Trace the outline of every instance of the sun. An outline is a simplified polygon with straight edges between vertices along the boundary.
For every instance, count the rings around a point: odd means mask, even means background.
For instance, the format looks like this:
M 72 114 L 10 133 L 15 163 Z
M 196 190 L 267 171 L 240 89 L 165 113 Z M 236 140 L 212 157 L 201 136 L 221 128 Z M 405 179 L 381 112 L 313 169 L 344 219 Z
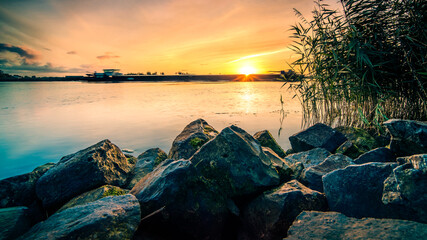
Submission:
M 247 66 L 242 66 L 244 67 L 240 68 L 240 74 L 245 74 L 247 76 L 251 74 L 253 74 L 257 72 L 257 70 L 253 67 L 249 65 L 245 65 Z

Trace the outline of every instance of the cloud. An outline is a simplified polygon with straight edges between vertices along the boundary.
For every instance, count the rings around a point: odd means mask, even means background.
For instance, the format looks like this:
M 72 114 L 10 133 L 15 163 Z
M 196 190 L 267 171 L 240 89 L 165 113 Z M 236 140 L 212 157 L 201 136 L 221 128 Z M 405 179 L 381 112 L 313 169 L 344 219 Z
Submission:
M 75 51 L 70 51 L 66 53 L 72 55 L 77 54 L 77 52 Z
M 80 68 L 69 68 L 61 66 L 56 66 L 49 62 L 45 63 L 39 62 L 40 56 L 37 52 L 27 47 L 23 46 L 14 46 L 10 44 L 0 43 L 0 69 L 9 71 L 15 73 L 78 73 L 87 71 L 88 67 L 87 69 L 83 64 Z
M 39 55 L 34 51 L 30 49 L 25 47 L 21 47 L 10 45 L 11 44 L 0 43 L 0 52 L 6 52 L 15 53 L 19 55 L 21 57 L 26 60 L 35 60 L 39 58 Z
M 287 48 L 285 49 L 281 49 L 276 51 L 260 53 L 251 55 L 245 56 L 229 62 L 227 63 L 232 63 L 248 59 L 263 56 L 275 54 L 287 51 L 289 51 L 289 49 Z
M 110 52 L 107 52 L 103 55 L 95 57 L 101 60 L 105 60 L 109 59 L 120 58 L 120 56 L 114 55 L 114 54 Z

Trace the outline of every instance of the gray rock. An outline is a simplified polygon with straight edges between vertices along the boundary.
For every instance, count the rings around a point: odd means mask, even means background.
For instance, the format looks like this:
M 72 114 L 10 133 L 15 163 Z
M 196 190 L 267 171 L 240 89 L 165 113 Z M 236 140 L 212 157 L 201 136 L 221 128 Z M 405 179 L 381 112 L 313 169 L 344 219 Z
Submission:
M 108 140 L 104 140 L 88 148 L 62 158 L 55 166 L 51 168 L 37 181 L 36 188 L 37 195 L 42 201 L 44 206 L 50 209 L 56 209 L 72 198 L 85 192 L 107 184 L 113 185 L 122 186 L 126 183 L 127 173 L 130 171 L 131 167 L 128 163 L 126 158 L 119 148 Z
M 327 209 L 326 197 L 321 193 L 312 190 L 306 187 L 297 181 L 293 180 L 274 190 L 266 192 L 251 202 L 243 213 L 243 228 L 238 239 L 266 239 L 279 239 L 285 236 L 288 229 L 296 217 L 304 210 L 314 210 L 323 211 Z
M 347 139 L 343 134 L 337 131 L 326 125 L 318 123 L 305 130 L 295 134 L 290 137 L 289 138 L 292 148 L 296 152 L 307 151 L 314 148 L 324 148 L 331 152 L 335 151 L 340 145 L 344 143 Z
M 163 161 L 166 160 L 167 156 L 165 152 L 159 148 L 153 148 L 146 151 L 138 156 L 138 160 L 136 164 L 132 170 L 130 172 L 128 178 L 128 183 L 126 187 L 128 189 L 132 189 L 138 181 L 139 181 L 150 172 Z
M 407 120 L 392 119 L 383 123 L 392 136 L 390 144 L 390 149 L 398 156 L 409 156 L 417 154 L 427 153 L 427 123 L 423 122 Z
M 205 144 L 190 160 L 201 175 L 210 181 L 214 181 L 228 196 L 233 197 L 246 195 L 261 192 L 265 189 L 279 184 L 279 177 L 270 160 L 264 153 L 258 142 L 250 135 L 241 128 L 234 126 L 230 126 L 221 131 L 221 133 L 212 140 Z
M 350 165 L 343 169 L 336 170 L 325 175 L 322 177 L 324 191 L 328 201 L 329 207 L 333 211 L 340 212 L 348 216 L 361 218 L 362 217 L 391 218 L 396 217 L 396 213 L 392 211 L 393 209 L 382 203 L 383 182 L 397 165 L 396 163 L 368 163 L 361 165 Z
M 86 204 L 67 209 L 61 212 L 54 214 L 45 221 L 38 224 L 33 227 L 18 239 L 30 239 L 34 240 L 55 239 L 132 239 L 140 221 L 140 207 L 138 201 L 133 195 L 127 194 L 128 195 L 106 197 L 91 203 Z
M 267 147 L 262 147 L 262 149 L 265 155 L 269 158 L 271 162 L 273 167 L 275 168 L 279 175 L 281 183 L 289 181 L 292 178 L 293 174 L 293 170 L 282 158 L 277 155 L 274 151 Z
M 128 193 L 128 190 L 125 190 L 120 188 L 116 186 L 106 185 L 103 186 L 98 188 L 82 194 L 72 199 L 59 209 L 58 212 L 62 211 L 69 208 L 75 207 L 75 206 L 93 202 L 102 198 L 110 196 L 117 196 L 124 195 Z
M 326 158 L 324 161 L 317 165 L 312 166 L 304 170 L 302 175 L 301 180 L 305 185 L 314 190 L 321 192 L 323 192 L 323 186 L 322 177 L 326 174 L 335 170 L 344 168 L 349 165 L 354 164 L 352 159 L 344 155 L 340 154 L 335 154 Z
M 264 131 L 260 131 L 254 134 L 254 138 L 261 144 L 261 146 L 270 148 L 271 149 L 280 157 L 282 158 L 286 156 L 286 154 L 284 151 L 276 141 L 268 130 L 262 130 Z
M 29 230 L 32 224 L 32 221 L 29 216 L 28 207 L 20 207 L 0 208 L 0 240 L 8 240 L 15 239 L 24 233 Z
M 141 236 L 153 235 L 158 236 L 158 239 L 170 239 L 174 238 L 187 239 L 221 239 L 224 226 L 225 219 L 228 212 L 227 200 L 225 195 L 221 193 L 219 188 L 207 180 L 203 177 L 198 175 L 192 163 L 187 160 L 179 160 L 175 161 L 166 161 L 161 164 L 139 182 L 135 186 L 131 191 L 138 199 L 140 203 L 143 220 L 141 221 L 140 232 L 136 235 Z
M 311 150 L 303 152 L 292 154 L 284 158 L 285 162 L 289 163 L 288 164 L 288 165 L 292 165 L 296 163 L 302 163 L 305 169 L 306 168 L 316 165 L 324 161 L 327 157 L 331 155 L 331 153 L 325 149 L 323 148 L 316 148 Z
M 401 161 L 405 161 L 406 163 L 394 169 L 392 174 L 385 180 L 382 198 L 383 203 L 394 208 L 402 213 L 400 217 L 404 219 L 427 223 L 427 154 L 421 154 L 419 155 L 415 155 L 399 160 Z
M 427 225 L 425 224 L 402 220 L 366 218 L 361 219 L 346 217 L 345 215 L 335 212 L 319 212 L 311 211 L 301 213 L 294 222 L 288 232 L 288 237 L 285 239 L 292 240 L 323 239 L 333 240 L 350 239 L 368 239 L 372 240 L 383 239 L 396 239 L 415 240 L 424 239 L 427 234 Z
M 0 181 L 0 208 L 4 208 L 16 206 L 29 206 L 35 202 L 37 198 L 35 190 L 35 186 L 37 181 L 48 169 L 54 165 L 53 163 L 49 163 L 38 167 L 32 171 L 32 172 L 12 177 L 4 179 Z
M 176 138 L 173 142 L 168 157 L 169 158 L 177 160 L 180 159 L 188 159 L 202 146 L 211 139 L 215 137 L 219 133 L 203 119 L 197 119 L 186 126 L 180 134 Z
M 389 149 L 384 147 L 380 147 L 367 152 L 361 155 L 353 161 L 357 164 L 362 164 L 372 162 L 395 162 L 396 158 L 392 151 Z

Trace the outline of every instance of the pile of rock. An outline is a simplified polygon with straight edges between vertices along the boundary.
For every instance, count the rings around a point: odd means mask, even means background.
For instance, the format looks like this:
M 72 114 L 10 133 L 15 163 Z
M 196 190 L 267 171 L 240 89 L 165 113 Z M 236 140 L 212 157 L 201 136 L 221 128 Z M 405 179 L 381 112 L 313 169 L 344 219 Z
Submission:
M 346 127 L 333 129 L 323 124 L 317 124 L 290 137 L 292 149 L 285 152 L 277 143 L 268 131 L 261 131 L 252 136 L 237 126 L 230 126 L 219 132 L 201 118 L 187 125 L 173 143 L 168 155 L 158 148 L 148 150 L 136 158 L 124 153 L 107 139 L 88 148 L 64 157 L 57 164 L 47 164 L 36 169 L 32 172 L 0 181 L 0 239 L 242 239 L 330 239 L 347 239 L 367 237 L 417 239 L 427 235 L 427 162 L 427 125 L 421 122 L 398 120 L 392 120 L 384 123 L 391 135 L 391 144 L 386 147 L 364 130 Z

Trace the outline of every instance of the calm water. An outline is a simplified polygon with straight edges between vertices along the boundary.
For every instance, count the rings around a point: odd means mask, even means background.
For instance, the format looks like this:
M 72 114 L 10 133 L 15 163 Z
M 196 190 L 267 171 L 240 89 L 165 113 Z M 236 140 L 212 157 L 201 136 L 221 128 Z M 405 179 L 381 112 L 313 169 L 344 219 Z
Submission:
M 276 82 L 226 82 L 208 83 L 202 82 L 180 83 L 93 83 L 71 82 L 39 82 L 35 83 L 0 83 L 0 179 L 31 171 L 36 167 L 48 162 L 56 162 L 63 156 L 87 147 L 99 141 L 107 138 L 120 147 L 134 150 L 135 156 L 152 147 L 159 147 L 168 153 L 174 139 L 189 122 L 201 117 L 219 131 L 232 124 L 237 125 L 251 134 L 264 129 L 268 129 L 285 150 L 290 147 L 288 137 L 301 129 L 301 108 L 297 99 L 292 99 L 293 94 L 281 87 L 282 83 Z M 278 133 L 280 127 L 281 93 L 283 97 L 285 116 L 279 138 Z

